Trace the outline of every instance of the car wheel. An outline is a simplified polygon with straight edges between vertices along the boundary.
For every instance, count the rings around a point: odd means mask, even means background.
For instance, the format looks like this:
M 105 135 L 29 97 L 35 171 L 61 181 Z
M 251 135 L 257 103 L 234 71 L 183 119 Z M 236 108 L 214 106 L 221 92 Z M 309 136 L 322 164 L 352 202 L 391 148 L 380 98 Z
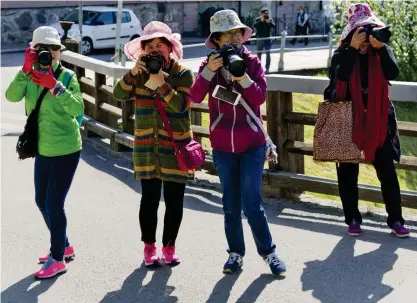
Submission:
M 86 37 L 82 39 L 81 46 L 81 50 L 83 55 L 87 55 L 91 53 L 93 50 L 93 44 L 91 39 L 87 37 Z
M 130 38 L 130 42 L 131 41 L 135 39 L 141 37 L 138 35 L 134 35 Z

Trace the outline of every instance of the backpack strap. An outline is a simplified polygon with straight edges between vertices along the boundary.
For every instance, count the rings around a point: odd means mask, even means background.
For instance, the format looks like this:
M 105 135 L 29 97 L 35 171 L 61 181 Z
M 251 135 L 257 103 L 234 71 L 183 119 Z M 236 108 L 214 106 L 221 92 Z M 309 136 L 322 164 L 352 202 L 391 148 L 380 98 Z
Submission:
M 63 84 L 67 89 L 73 76 L 75 74 L 74 71 L 68 69 L 64 69 L 64 73 Z M 80 127 L 81 127 L 84 115 L 85 114 L 78 115 L 80 116 L 75 117 Z

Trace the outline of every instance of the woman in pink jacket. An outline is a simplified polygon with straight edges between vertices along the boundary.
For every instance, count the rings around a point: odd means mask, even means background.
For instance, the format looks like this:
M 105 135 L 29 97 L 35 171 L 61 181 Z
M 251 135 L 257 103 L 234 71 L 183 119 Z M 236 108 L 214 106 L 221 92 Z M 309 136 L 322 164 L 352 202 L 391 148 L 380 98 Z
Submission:
M 266 143 L 264 134 L 255 121 L 241 104 L 232 105 L 211 96 L 217 85 L 232 88 L 239 93 L 260 120 L 262 120 L 259 106 L 265 102 L 267 90 L 265 75 L 261 63 L 257 57 L 251 54 L 243 44 L 252 35 L 252 30 L 241 23 L 236 13 L 231 10 L 223 10 L 214 14 L 210 21 L 210 27 L 211 33 L 206 42 L 206 48 L 220 50 L 226 45 L 232 45 L 237 54 L 243 59 L 246 70 L 243 76 L 233 76 L 227 68 L 223 67 L 223 58 L 218 54 L 214 54 L 202 63 L 195 81 L 190 90 L 190 95 L 193 102 L 201 103 L 209 93 L 210 123 L 210 139 L 213 150 L 213 157 L 214 165 L 218 172 L 223 191 L 223 206 L 225 217 L 225 231 L 228 244 L 229 259 L 224 266 L 223 273 L 235 273 L 242 267 L 245 250 L 241 216 L 242 208 L 252 230 L 258 252 L 269 265 L 273 274 L 280 275 L 285 272 L 285 264 L 277 256 L 262 203 L 261 189 L 266 150 Z

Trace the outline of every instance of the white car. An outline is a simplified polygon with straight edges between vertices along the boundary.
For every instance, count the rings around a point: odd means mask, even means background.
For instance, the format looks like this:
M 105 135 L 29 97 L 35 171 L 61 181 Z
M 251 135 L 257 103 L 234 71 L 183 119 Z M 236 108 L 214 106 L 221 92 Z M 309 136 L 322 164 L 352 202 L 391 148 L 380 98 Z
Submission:
M 77 8 L 63 18 L 62 21 L 73 21 L 74 23 L 68 33 L 68 36 L 73 38 L 82 43 L 82 54 L 87 55 L 91 53 L 93 49 L 111 48 L 115 47 L 116 41 L 117 8 L 100 6 L 86 6 L 82 8 L 83 14 L 82 39 L 79 30 L 79 9 Z M 122 12 L 120 44 L 123 44 L 142 35 L 142 27 L 140 22 L 131 9 L 123 9 Z M 56 28 L 62 37 L 64 33 L 59 22 L 50 25 L 50 26 Z

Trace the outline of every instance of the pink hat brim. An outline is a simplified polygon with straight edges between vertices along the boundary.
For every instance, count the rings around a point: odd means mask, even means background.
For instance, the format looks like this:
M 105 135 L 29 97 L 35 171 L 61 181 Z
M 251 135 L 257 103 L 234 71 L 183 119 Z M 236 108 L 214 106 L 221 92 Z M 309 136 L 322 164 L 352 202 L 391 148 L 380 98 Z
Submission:
M 231 30 L 242 28 L 246 29 L 242 39 L 242 44 L 248 41 L 248 40 L 252 35 L 253 32 L 251 28 L 248 27 L 243 25 L 239 25 L 228 29 L 228 31 Z M 206 48 L 211 49 L 216 49 L 216 45 L 212 43 L 211 38 L 212 33 L 211 32 L 205 43 Z
M 127 57 L 128 58 L 133 61 L 137 61 L 140 55 L 144 53 L 141 45 L 143 41 L 151 40 L 157 38 L 166 38 L 172 44 L 172 48 L 171 57 L 176 60 L 181 61 L 183 58 L 183 47 L 180 41 L 180 35 L 176 34 L 170 35 L 162 33 L 152 33 L 154 34 L 139 37 L 133 40 L 132 40 L 125 44 L 124 51 Z M 176 38 L 178 35 L 178 39 Z

